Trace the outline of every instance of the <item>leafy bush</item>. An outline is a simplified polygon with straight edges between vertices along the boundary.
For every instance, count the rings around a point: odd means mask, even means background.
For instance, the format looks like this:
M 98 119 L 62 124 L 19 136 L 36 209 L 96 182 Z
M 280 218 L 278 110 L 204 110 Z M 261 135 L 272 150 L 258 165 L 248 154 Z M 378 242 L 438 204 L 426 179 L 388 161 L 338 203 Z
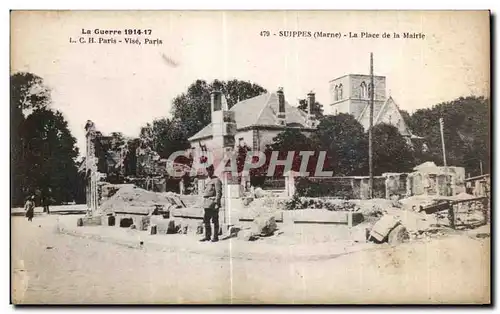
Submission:
M 332 182 L 331 180 L 327 180 L 320 182 L 314 181 L 307 178 L 299 177 L 301 178 L 297 178 L 296 187 L 296 194 L 300 197 L 336 197 L 344 199 L 353 199 L 354 195 L 352 189 L 350 185 L 343 184 L 340 182 Z
M 285 206 L 286 210 L 290 210 L 309 209 L 313 208 L 318 209 L 326 209 L 330 211 L 357 211 L 360 209 L 359 206 L 354 203 L 348 201 L 336 199 L 314 198 L 300 197 L 296 194 L 293 198 L 287 201 Z

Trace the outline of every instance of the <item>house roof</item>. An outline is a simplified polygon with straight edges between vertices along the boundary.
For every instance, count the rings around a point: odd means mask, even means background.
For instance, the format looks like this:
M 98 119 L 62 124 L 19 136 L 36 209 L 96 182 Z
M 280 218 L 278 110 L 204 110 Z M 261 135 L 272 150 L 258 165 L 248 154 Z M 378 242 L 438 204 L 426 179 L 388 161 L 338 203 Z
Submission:
M 229 110 L 234 112 L 236 124 L 238 130 L 253 127 L 264 127 L 269 126 L 278 127 L 277 113 L 279 109 L 277 93 L 273 92 L 274 93 L 267 93 L 248 99 L 238 102 Z M 307 127 L 307 117 L 306 113 L 296 107 L 292 106 L 287 102 L 285 100 L 286 124 L 296 127 Z M 189 141 L 193 141 L 212 136 L 212 125 L 211 123 L 190 138 Z

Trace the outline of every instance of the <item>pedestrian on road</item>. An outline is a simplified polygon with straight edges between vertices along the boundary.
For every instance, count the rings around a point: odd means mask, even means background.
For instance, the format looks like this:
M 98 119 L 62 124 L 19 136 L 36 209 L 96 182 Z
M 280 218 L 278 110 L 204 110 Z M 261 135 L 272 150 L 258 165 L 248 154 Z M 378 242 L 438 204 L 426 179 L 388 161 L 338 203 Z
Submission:
M 32 221 L 34 215 L 35 201 L 35 196 L 30 196 L 32 197 L 29 197 L 25 204 L 26 217 L 28 218 L 28 221 Z
M 43 212 L 47 212 L 45 213 L 50 214 L 50 210 L 49 208 L 50 202 L 50 198 L 47 194 L 43 194 L 42 199 Z
M 222 183 L 220 179 L 214 175 L 214 169 L 213 164 L 206 168 L 210 179 L 206 185 L 205 190 L 203 195 L 204 199 L 203 203 L 204 209 L 204 215 L 205 237 L 199 241 L 210 241 L 212 233 L 211 226 L 211 220 L 214 225 L 214 236 L 211 242 L 217 242 L 219 233 L 219 210 L 221 206 L 222 188 Z

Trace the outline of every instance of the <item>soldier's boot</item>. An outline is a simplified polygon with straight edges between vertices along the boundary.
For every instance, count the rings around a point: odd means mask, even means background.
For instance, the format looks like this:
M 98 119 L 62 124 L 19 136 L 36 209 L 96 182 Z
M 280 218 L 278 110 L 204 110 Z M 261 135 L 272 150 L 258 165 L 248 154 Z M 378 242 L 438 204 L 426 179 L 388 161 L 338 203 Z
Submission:
M 219 237 L 219 230 L 220 232 L 218 217 L 218 213 L 217 213 L 213 220 L 214 220 L 214 236 L 212 240 L 212 242 L 218 242 L 219 240 L 218 235 Z
M 210 223 L 205 223 L 205 237 L 200 240 L 200 242 L 210 241 L 211 237 L 211 228 Z

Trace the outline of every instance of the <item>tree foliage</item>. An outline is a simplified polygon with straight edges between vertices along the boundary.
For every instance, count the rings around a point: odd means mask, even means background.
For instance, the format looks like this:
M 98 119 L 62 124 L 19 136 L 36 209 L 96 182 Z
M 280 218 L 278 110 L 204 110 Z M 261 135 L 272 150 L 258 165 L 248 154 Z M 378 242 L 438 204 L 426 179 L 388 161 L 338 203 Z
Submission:
M 324 169 L 333 171 L 335 176 L 350 175 L 360 175 L 366 172 L 368 160 L 368 145 L 367 138 L 362 125 L 351 115 L 347 114 L 339 114 L 333 116 L 329 115 L 321 119 L 316 132 L 313 134 L 312 139 L 318 149 L 326 152 L 327 158 Z
M 429 157 L 437 163 L 443 165 L 443 160 L 441 139 L 439 122 L 439 118 L 443 118 L 444 122 L 444 134 L 447 163 L 449 165 L 465 167 L 468 174 L 475 175 L 480 174 L 480 162 L 483 162 L 483 173 L 489 173 L 490 151 L 490 104 L 489 99 L 482 97 L 461 97 L 452 101 L 441 103 L 429 109 L 420 109 L 414 112 L 409 120 L 409 126 L 414 133 L 425 138 L 426 143 L 429 148 Z
M 51 101 L 49 89 L 45 86 L 42 78 L 30 73 L 16 73 L 11 76 L 11 113 L 13 124 L 11 131 L 11 167 L 12 171 L 11 202 L 17 205 L 22 204 L 25 198 L 31 194 L 52 199 L 52 202 L 59 203 L 75 200 L 81 193 L 81 179 L 78 175 L 76 159 L 78 155 L 78 151 L 75 145 L 76 141 L 69 131 L 68 125 L 60 111 L 51 110 L 48 106 Z
M 173 152 L 189 148 L 189 143 L 187 140 L 185 129 L 183 128 L 183 124 L 177 122 L 171 119 L 162 118 L 154 120 L 151 124 L 149 123 L 141 129 L 140 138 L 145 145 L 152 148 L 155 151 L 163 158 L 168 158 Z
M 316 101 L 313 107 L 313 112 L 317 120 L 323 117 L 324 109 L 323 110 L 323 105 Z M 302 110 L 304 112 L 308 113 L 308 103 L 306 99 L 300 99 L 299 102 L 298 109 Z
M 439 117 L 443 117 L 445 125 L 444 132 L 447 162 L 448 165 L 465 167 L 466 171 L 472 175 L 480 174 L 480 161 L 482 161 L 483 173 L 489 172 L 490 150 L 490 126 L 489 122 L 490 116 L 489 100 L 482 97 L 462 97 L 452 101 L 443 103 L 428 109 L 420 109 L 410 115 L 405 111 L 401 112 L 413 133 L 423 138 L 410 140 L 402 136 L 394 126 L 386 124 L 375 125 L 373 129 L 373 155 L 374 175 L 380 175 L 385 172 L 411 172 L 413 167 L 426 161 L 433 161 L 439 165 L 443 165 L 442 145 L 440 132 Z M 327 115 L 322 117 L 316 131 L 312 135 L 310 140 L 316 151 L 326 151 L 327 158 L 323 169 L 334 171 L 335 176 L 368 175 L 368 135 L 360 124 L 353 116 L 345 114 L 339 114 L 334 116 Z M 297 134 L 290 135 L 284 132 L 276 137 L 273 149 L 287 149 L 295 146 L 294 137 L 299 138 Z M 306 105 L 305 99 L 301 104 L 304 109 Z
M 321 168 L 326 171 L 333 171 L 334 176 L 368 175 L 368 135 L 364 130 L 362 126 L 351 114 L 339 114 L 334 116 L 328 115 L 322 118 L 316 130 L 309 138 L 305 136 L 297 129 L 281 131 L 275 139 L 270 149 L 280 151 L 280 159 L 286 159 L 285 151 L 295 151 L 293 170 L 298 171 L 300 163 L 299 151 L 304 150 L 315 151 L 314 155 L 310 160 L 308 171 L 314 173 L 320 152 L 324 152 L 326 159 Z M 408 172 L 415 165 L 412 150 L 405 139 L 393 125 L 379 124 L 373 128 L 373 153 L 374 175 L 380 175 L 385 172 Z
M 288 153 L 292 151 L 293 159 L 291 170 L 299 172 L 303 158 L 300 153 L 302 151 L 316 151 L 313 141 L 298 129 L 285 129 L 284 131 L 279 133 L 273 140 L 273 144 L 271 144 L 267 153 L 266 167 L 269 165 L 270 155 L 269 157 L 271 151 L 278 152 L 278 159 L 283 160 L 287 159 Z M 284 166 L 277 166 L 274 175 L 276 177 L 282 177 L 285 169 Z M 307 171 L 315 171 L 308 165 L 314 165 L 317 155 L 309 157 Z
M 211 115 L 210 109 L 211 100 L 210 95 L 212 91 L 217 90 L 221 91 L 226 96 L 228 107 L 230 108 L 240 101 L 254 97 L 266 92 L 266 90 L 260 86 L 249 82 L 236 80 L 226 81 L 213 80 L 210 84 L 203 80 L 197 80 L 188 87 L 187 92 L 180 95 L 174 98 L 172 106 L 172 120 L 177 123 L 182 122 L 182 131 L 186 139 L 193 135 L 210 123 Z
M 411 172 L 415 164 L 412 152 L 411 147 L 407 141 L 399 132 L 397 128 L 392 125 L 382 123 L 374 126 L 372 131 L 373 137 L 373 169 L 374 175 L 381 175 L 386 172 Z
M 227 100 L 228 106 L 230 108 L 239 101 L 254 97 L 266 92 L 265 88 L 253 83 L 234 79 L 229 81 L 223 81 L 215 80 L 210 83 L 203 80 L 197 80 L 189 86 L 186 92 L 174 98 L 171 112 L 172 118 L 168 119 L 164 118 L 155 120 L 142 128 L 140 138 L 154 150 L 158 152 L 163 158 L 168 158 L 172 152 L 189 148 L 189 143 L 188 138 L 192 136 L 211 122 L 211 92 L 215 90 L 221 91 L 225 96 Z

